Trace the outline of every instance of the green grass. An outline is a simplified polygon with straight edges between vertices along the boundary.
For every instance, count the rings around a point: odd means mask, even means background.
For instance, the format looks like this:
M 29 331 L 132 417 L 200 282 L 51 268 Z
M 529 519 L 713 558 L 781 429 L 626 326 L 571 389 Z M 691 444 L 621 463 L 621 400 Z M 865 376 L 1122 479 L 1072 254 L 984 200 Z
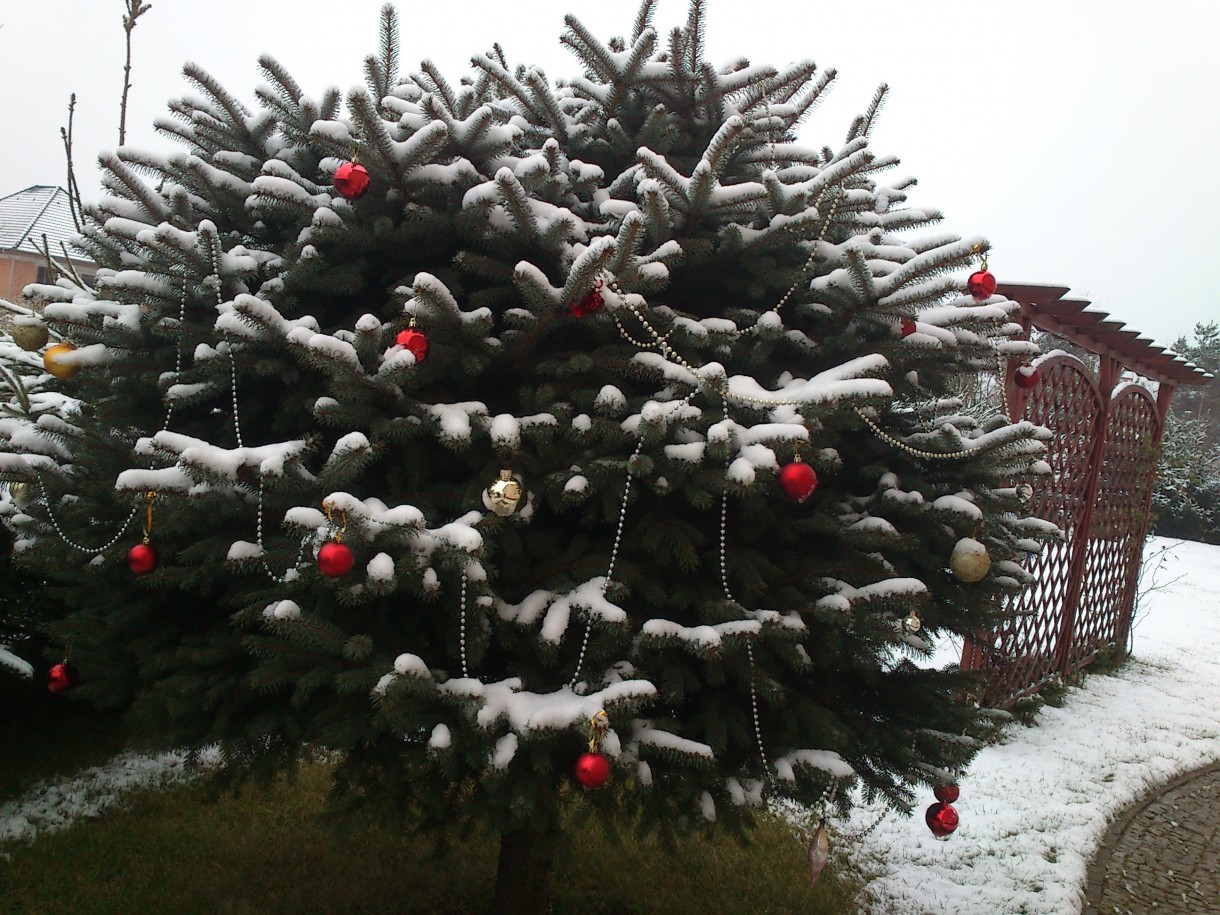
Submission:
M 0 912 L 102 915 L 154 911 L 191 915 L 404 913 L 408 915 L 478 915 L 489 913 L 496 857 L 494 840 L 477 840 L 449 847 L 443 858 L 433 857 L 427 843 L 369 827 L 340 834 L 320 818 L 329 781 L 326 765 L 305 766 L 299 779 L 209 801 L 202 784 L 135 793 L 125 808 L 27 844 L 8 846 L 8 860 L 0 864 Z M 710 841 L 690 838 L 673 851 L 658 842 L 629 840 L 623 848 L 606 841 L 599 828 L 570 829 L 560 844 L 553 887 L 553 912 L 557 915 L 681 915 L 688 912 L 703 915 L 837 915 L 856 911 L 851 901 L 858 887 L 830 866 L 815 889 L 808 886 L 804 847 L 783 823 L 769 821 L 744 848 L 728 837 Z

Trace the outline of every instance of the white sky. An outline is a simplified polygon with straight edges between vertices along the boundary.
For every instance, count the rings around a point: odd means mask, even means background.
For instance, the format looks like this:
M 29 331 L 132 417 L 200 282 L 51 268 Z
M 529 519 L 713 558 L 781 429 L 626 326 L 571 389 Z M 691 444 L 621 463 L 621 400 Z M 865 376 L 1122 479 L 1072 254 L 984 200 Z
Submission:
M 893 90 L 874 136 L 874 149 L 903 159 L 900 171 L 920 178 L 911 202 L 944 210 L 949 230 L 986 235 L 994 244 L 989 267 L 1003 281 L 1060 284 L 1165 346 L 1200 322 L 1220 319 L 1220 300 L 1210 274 L 1215 213 L 1220 212 L 1220 71 L 1213 56 L 1220 37 L 1220 3 L 1215 0 L 1020 0 L 872 0 L 868 4 L 803 0 L 710 0 L 708 56 L 716 64 L 743 55 L 755 62 L 780 64 L 806 57 L 840 72 L 834 93 L 804 126 L 802 141 L 838 147 L 854 115 L 867 104 L 877 84 L 886 80 Z M 195 60 L 252 108 L 258 55 L 269 51 L 315 96 L 330 84 L 345 89 L 362 82 L 362 58 L 376 50 L 379 0 L 154 0 L 136 28 L 127 142 L 144 148 L 167 145 L 151 128 L 168 99 L 189 90 L 179 75 L 182 62 Z M 122 0 L 6 0 L 0 10 L 0 196 L 36 184 L 65 184 L 60 134 L 70 92 L 77 93 L 76 158 L 86 200 L 96 196 L 95 152 L 116 145 L 123 56 Z M 429 56 L 456 83 L 473 55 L 499 40 L 513 63 L 541 64 L 553 79 L 578 73 L 574 60 L 558 43 L 564 12 L 575 12 L 600 38 L 630 32 L 636 0 L 528 0 L 467 0 L 459 3 L 400 4 L 403 71 Z M 661 0 L 655 23 L 663 34 L 686 19 L 686 0 Z

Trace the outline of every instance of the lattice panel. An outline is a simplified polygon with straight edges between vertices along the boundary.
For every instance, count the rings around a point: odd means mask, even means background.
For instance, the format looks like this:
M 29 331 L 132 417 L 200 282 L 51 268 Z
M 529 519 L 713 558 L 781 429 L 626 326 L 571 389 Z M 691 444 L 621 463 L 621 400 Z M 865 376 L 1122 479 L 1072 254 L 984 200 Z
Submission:
M 1143 387 L 1128 386 L 1112 401 L 1096 499 L 1090 526 L 1088 548 L 1076 618 L 1074 642 L 1068 660 L 1068 672 L 1086 665 L 1100 649 L 1124 639 L 1129 625 L 1144 538 L 1149 525 L 1148 498 L 1157 473 L 1153 450 L 1159 423 L 1155 402 Z
M 1064 355 L 1047 360 L 1040 365 L 1041 381 L 1027 399 L 1023 418 L 1052 429 L 1054 437 L 1048 444 L 1047 460 L 1053 471 L 1036 484 L 1031 514 L 1055 523 L 1064 531 L 1065 540 L 1051 545 L 1030 557 L 1027 566 L 1038 582 L 1009 603 L 1010 623 L 993 637 L 986 663 L 995 670 L 983 697 L 984 704 L 999 705 L 1037 687 L 1058 670 L 1060 643 L 1073 551 L 1084 546 L 1083 534 L 1076 529 L 1087 495 L 1091 451 L 1100 431 L 1102 403 L 1100 394 L 1086 367 L 1076 358 Z

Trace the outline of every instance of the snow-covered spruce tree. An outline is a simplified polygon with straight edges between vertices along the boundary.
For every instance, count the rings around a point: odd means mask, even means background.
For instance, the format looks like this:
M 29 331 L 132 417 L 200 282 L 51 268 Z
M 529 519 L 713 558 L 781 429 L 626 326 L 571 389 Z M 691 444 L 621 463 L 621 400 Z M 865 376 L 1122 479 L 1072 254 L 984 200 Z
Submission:
M 587 795 L 598 815 L 633 817 L 645 827 L 744 826 L 769 797 L 845 803 L 853 782 L 908 808 L 920 787 L 950 779 L 973 755 L 969 677 L 915 664 L 939 634 L 975 634 L 997 624 L 1003 596 L 1026 583 L 1019 559 L 1047 530 L 1025 515 L 1017 484 L 1045 469 L 1034 426 L 966 415 L 942 396 L 954 379 L 996 369 L 998 353 L 1021 354 L 1008 300 L 961 295 L 963 274 L 987 243 L 927 232 L 939 214 L 903 206 L 911 180 L 879 181 L 896 163 L 867 147 L 881 92 L 838 149 L 799 145 L 793 133 L 835 77 L 807 61 L 779 69 L 738 61 L 718 70 L 703 60 L 703 3 L 694 2 L 686 25 L 658 38 L 645 0 L 629 40 L 599 41 L 572 17 L 563 36 L 584 74 L 553 86 L 539 70 L 510 66 L 500 50 L 473 58 L 473 75 L 453 84 L 428 63 L 400 79 L 394 13 L 384 12 L 382 54 L 367 61 L 369 90 L 309 96 L 269 57 L 255 114 L 193 64 L 185 72 L 201 94 L 177 102 L 159 128 L 187 146 L 166 156 L 126 149 L 102 158 L 109 195 L 94 207 L 82 243 L 102 266 L 95 288 L 38 287 L 48 321 L 78 348 L 58 361 L 81 371 L 59 385 L 80 402 L 68 420 L 30 421 L 7 442 L 42 498 L 12 519 L 23 558 L 57 580 L 74 611 L 55 627 L 83 678 L 78 694 L 120 706 L 169 743 L 222 744 L 233 767 L 267 771 L 292 765 L 305 745 L 338 749 L 337 790 L 428 830 L 482 824 L 501 835 L 497 911 L 541 911 L 563 803 L 598 711 L 609 716 L 598 749 L 612 764 L 609 787 Z M 947 564 L 961 538 L 983 542 L 993 562 L 981 582 L 959 581 Z M 336 168 L 354 159 L 372 176 L 366 192 L 349 201 L 332 186 Z M 137 576 L 123 559 L 150 520 L 156 570 Z M 340 539 L 357 564 L 330 578 L 314 560 L 320 546 Z M 523 491 L 517 505 L 486 498 L 495 483 Z

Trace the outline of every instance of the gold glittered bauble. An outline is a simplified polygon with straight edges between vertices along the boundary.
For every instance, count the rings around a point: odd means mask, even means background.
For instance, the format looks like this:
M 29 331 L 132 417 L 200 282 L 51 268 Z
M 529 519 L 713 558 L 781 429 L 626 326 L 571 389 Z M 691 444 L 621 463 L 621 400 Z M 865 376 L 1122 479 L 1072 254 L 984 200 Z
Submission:
M 29 321 L 24 323 L 15 323 L 11 332 L 12 339 L 21 349 L 32 352 L 40 349 L 48 343 L 49 333 L 45 325 L 36 321 Z
M 500 471 L 499 478 L 485 489 L 482 496 L 484 505 L 498 516 L 506 517 L 512 514 L 517 510 L 523 494 L 522 486 L 519 480 L 515 478 L 510 470 L 505 469 Z
M 991 559 L 984 544 L 972 538 L 961 538 L 954 547 L 950 560 L 950 567 L 956 577 L 964 582 L 970 583 L 979 581 L 985 577 L 990 569 Z
M 46 370 L 55 377 L 62 379 L 71 379 L 79 373 L 80 365 L 65 363 L 59 360 L 62 356 L 75 351 L 75 347 L 69 343 L 59 343 L 48 348 L 44 354 L 43 359 Z

